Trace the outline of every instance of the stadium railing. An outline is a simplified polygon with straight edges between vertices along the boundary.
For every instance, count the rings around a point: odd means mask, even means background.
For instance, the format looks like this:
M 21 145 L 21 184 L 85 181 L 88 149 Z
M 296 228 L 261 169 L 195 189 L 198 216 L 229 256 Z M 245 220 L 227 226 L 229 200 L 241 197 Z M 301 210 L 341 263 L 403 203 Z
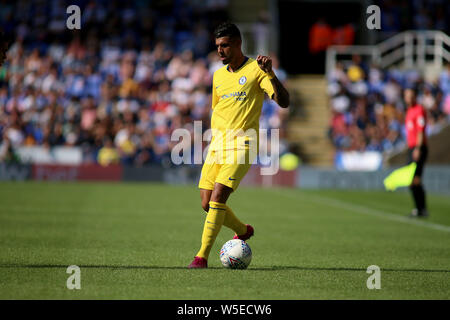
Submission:
M 385 69 L 399 63 L 404 62 L 404 67 L 408 69 L 416 68 L 423 72 L 426 69 L 427 57 L 431 57 L 434 68 L 441 69 L 443 65 L 443 59 L 450 63 L 450 52 L 446 49 L 450 47 L 450 37 L 441 31 L 433 31 L 408 31 L 402 32 L 376 45 L 359 45 L 345 46 L 335 45 L 328 48 L 326 54 L 326 73 L 327 78 L 335 67 L 340 56 L 351 55 L 356 54 L 369 57 L 371 61 L 383 69 Z

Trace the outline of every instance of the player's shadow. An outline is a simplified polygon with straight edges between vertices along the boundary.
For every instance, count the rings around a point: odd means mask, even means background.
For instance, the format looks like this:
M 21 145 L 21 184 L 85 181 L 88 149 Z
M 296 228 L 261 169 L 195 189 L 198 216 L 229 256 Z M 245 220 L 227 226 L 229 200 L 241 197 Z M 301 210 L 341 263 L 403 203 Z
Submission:
M 316 267 L 294 266 L 262 266 L 250 267 L 246 271 L 268 271 L 266 272 L 295 270 L 304 271 L 353 271 L 364 272 L 368 269 L 364 268 L 340 267 Z M 87 265 L 81 264 L 77 267 L 89 269 L 89 268 L 98 269 L 130 269 L 153 270 L 187 270 L 187 266 L 159 266 L 151 265 L 147 266 L 131 265 Z M 70 265 L 60 264 L 0 264 L 0 268 L 35 268 L 39 269 L 54 268 L 66 268 Z M 381 271 L 394 272 L 433 272 L 450 273 L 450 270 L 440 269 L 423 269 L 401 268 L 380 268 Z M 212 267 L 207 268 L 215 270 L 219 269 L 226 270 L 222 267 Z

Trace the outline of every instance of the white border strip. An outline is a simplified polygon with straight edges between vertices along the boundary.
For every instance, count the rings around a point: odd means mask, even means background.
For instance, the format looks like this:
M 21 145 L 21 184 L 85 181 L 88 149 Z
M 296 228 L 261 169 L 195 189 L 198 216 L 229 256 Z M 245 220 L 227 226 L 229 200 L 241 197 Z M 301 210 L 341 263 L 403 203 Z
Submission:
M 450 226 L 419 220 L 415 218 L 410 218 L 406 216 L 401 216 L 397 214 L 373 209 L 358 205 L 349 203 L 343 201 L 328 197 L 324 196 L 320 196 L 316 194 L 307 194 L 306 200 L 320 205 L 328 205 L 332 207 L 337 207 L 361 214 L 383 218 L 389 220 L 408 224 L 446 232 L 450 232 Z M 279 194 L 287 196 L 290 198 L 294 198 L 298 200 L 298 197 L 286 192 L 278 192 Z

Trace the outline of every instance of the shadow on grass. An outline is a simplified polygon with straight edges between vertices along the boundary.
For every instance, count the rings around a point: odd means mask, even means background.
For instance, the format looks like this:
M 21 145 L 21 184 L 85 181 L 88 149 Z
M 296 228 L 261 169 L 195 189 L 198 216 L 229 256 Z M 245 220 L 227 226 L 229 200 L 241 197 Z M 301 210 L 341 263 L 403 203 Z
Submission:
M 336 267 L 314 267 L 292 266 L 265 266 L 261 267 L 249 267 L 248 271 L 280 271 L 289 270 L 312 271 L 352 271 L 365 272 L 366 268 Z M 85 265 L 81 264 L 77 266 L 81 268 L 104 269 L 130 269 L 153 270 L 187 270 L 187 266 L 157 266 L 151 265 L 147 266 L 127 265 Z M 52 268 L 66 268 L 70 265 L 54 264 L 0 264 L 0 268 L 35 268 L 39 269 Z M 431 272 L 450 273 L 450 270 L 440 269 L 421 269 L 399 268 L 380 268 L 381 271 L 394 272 Z M 220 270 L 225 270 L 223 267 L 210 267 L 207 269 Z

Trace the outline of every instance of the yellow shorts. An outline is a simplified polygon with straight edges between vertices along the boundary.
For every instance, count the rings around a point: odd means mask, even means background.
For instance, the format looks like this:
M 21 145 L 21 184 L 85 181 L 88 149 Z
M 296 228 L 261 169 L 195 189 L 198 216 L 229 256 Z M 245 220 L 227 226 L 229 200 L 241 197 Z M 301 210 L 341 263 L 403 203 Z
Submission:
M 214 190 L 214 183 L 219 183 L 229 187 L 236 191 L 241 181 L 247 173 L 255 157 L 251 155 L 248 148 L 246 149 L 232 150 L 225 150 L 220 153 L 217 151 L 210 150 L 208 153 L 202 168 L 200 179 L 198 187 L 201 189 Z

